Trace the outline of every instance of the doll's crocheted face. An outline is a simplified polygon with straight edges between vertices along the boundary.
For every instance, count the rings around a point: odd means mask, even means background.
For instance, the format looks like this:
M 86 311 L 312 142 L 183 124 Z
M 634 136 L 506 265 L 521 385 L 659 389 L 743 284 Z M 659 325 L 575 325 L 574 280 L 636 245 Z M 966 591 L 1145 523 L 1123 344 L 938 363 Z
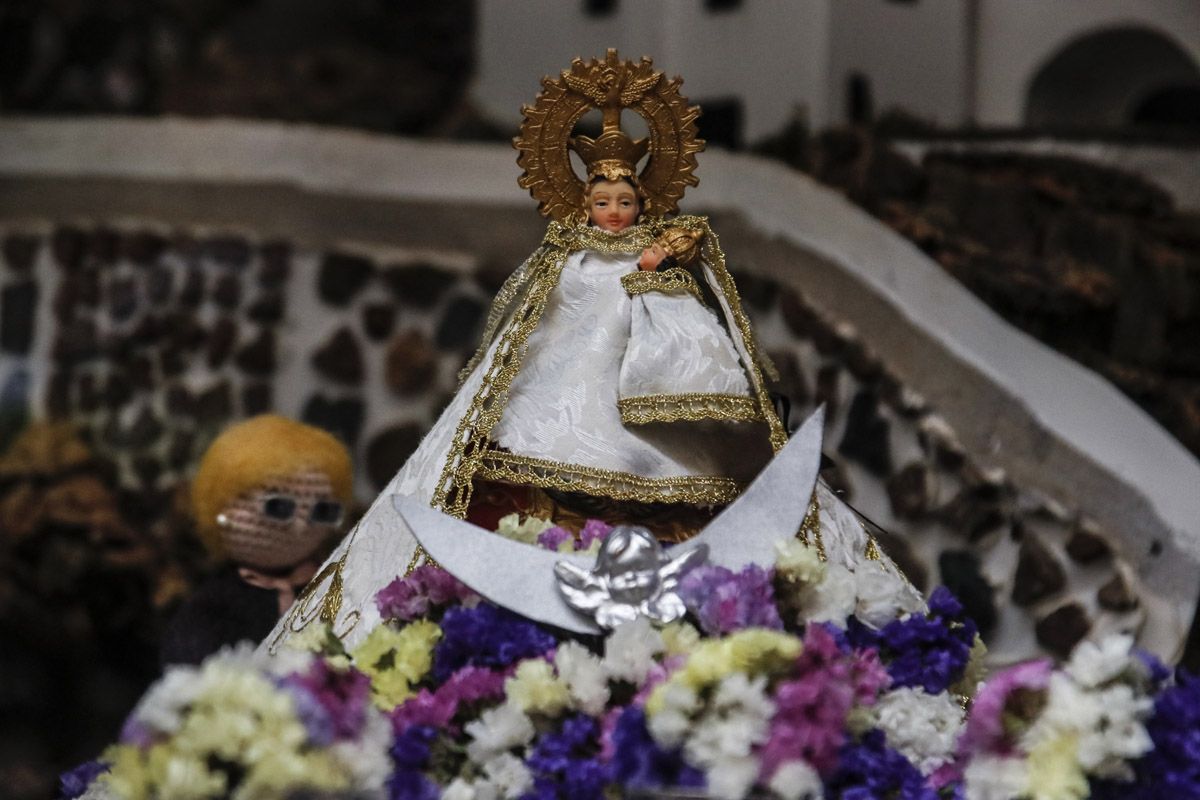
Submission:
M 618 181 L 598 180 L 590 185 L 586 199 L 589 219 L 591 223 L 609 232 L 620 232 L 634 223 L 640 211 L 640 205 L 636 191 L 631 184 L 623 180 Z
M 270 480 L 258 487 L 239 496 L 223 509 L 219 518 L 223 547 L 237 565 L 275 571 L 291 567 L 307 559 L 338 526 L 343 518 L 342 504 L 335 494 L 328 476 L 318 471 L 309 470 Z

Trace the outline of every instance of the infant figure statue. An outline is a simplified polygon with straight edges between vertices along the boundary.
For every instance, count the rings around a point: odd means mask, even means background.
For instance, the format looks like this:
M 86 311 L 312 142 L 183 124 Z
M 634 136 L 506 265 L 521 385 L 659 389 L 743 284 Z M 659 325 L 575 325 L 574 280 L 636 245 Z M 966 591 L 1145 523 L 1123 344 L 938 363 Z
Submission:
M 546 79 L 514 142 L 523 174 L 519 180 L 551 220 L 542 243 L 508 278 L 494 300 L 479 348 L 462 373 L 460 388 L 420 445 L 265 641 L 270 649 L 319 619 L 352 646 L 380 621 L 372 598 L 379 589 L 428 558 L 388 497 L 401 495 L 491 530 L 507 514 L 537 517 L 576 532 L 588 518 L 645 528 L 666 543 L 688 540 L 737 497 L 788 440 L 766 385 L 773 369 L 757 344 L 715 234 L 703 217 L 676 214 L 686 186 L 695 185 L 698 111 L 679 93 L 680 79 L 667 79 L 649 60 L 621 61 L 611 49 L 604 60 L 576 61 L 556 79 Z M 847 563 L 883 558 L 858 521 L 818 485 L 807 523 L 827 558 Z M 592 108 L 602 111 L 602 129 L 595 139 L 574 133 L 575 124 Z M 634 140 L 621 129 L 622 110 L 641 115 L 649 136 Z M 586 165 L 586 176 L 574 173 L 570 150 Z

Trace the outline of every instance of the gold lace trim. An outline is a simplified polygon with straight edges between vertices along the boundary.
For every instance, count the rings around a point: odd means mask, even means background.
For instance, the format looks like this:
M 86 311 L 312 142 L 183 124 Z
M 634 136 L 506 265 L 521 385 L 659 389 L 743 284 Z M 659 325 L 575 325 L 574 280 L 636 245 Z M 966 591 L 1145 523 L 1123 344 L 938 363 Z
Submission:
M 712 393 L 681 393 L 638 396 L 618 399 L 618 407 L 623 423 L 631 425 L 665 422 L 713 420 L 736 422 L 761 421 L 762 417 L 753 398 L 747 396 Z
M 694 278 L 684 269 L 676 267 L 661 271 L 648 271 L 640 270 L 622 276 L 620 282 L 630 297 L 650 292 L 659 292 L 669 294 L 689 293 L 703 304 L 703 298 L 699 287 Z
M 704 505 L 729 503 L 738 496 L 744 487 L 730 478 L 710 476 L 696 476 L 649 478 L 629 473 L 559 462 L 493 450 L 482 458 L 478 475 L 486 479 L 603 496 L 618 500 L 651 503 L 659 502 Z
M 820 528 L 820 510 L 817 495 L 814 488 L 807 513 L 801 523 L 797 536 L 805 545 L 816 548 L 820 561 L 827 561 L 827 557 Z
M 740 296 L 732 277 L 726 268 L 724 255 L 720 247 L 717 235 L 712 231 L 704 217 L 685 215 L 671 219 L 670 225 L 693 230 L 702 230 L 705 234 L 701 244 L 703 261 L 709 265 L 727 301 L 746 350 L 750 357 L 746 367 L 751 374 L 753 387 L 763 418 L 768 422 L 771 445 L 776 452 L 787 443 L 787 434 L 774 410 L 764 379 L 761 365 L 765 364 L 774 371 L 768 360 L 758 351 L 757 342 L 743 308 Z

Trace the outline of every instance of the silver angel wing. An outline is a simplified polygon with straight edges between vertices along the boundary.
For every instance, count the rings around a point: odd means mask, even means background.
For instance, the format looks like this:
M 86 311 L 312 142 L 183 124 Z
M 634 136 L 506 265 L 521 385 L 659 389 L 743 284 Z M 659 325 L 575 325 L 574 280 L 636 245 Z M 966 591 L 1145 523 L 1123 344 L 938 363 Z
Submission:
M 570 562 L 560 560 L 555 564 L 554 572 L 558 580 L 558 587 L 570 606 L 579 612 L 590 615 L 608 599 L 609 594 L 602 580 L 598 579 L 592 571 L 578 566 Z
M 707 561 L 709 550 L 708 545 L 702 544 L 688 548 L 662 565 L 659 571 L 659 575 L 664 591 L 674 591 L 684 574 Z
M 554 570 L 557 562 L 568 562 L 584 572 L 592 567 L 593 557 L 555 552 L 511 540 L 459 519 L 447 515 L 416 498 L 393 495 L 392 503 L 428 554 L 455 577 L 490 601 L 529 618 L 578 633 L 596 633 L 600 630 L 592 620 L 576 614 L 564 601 L 558 589 Z

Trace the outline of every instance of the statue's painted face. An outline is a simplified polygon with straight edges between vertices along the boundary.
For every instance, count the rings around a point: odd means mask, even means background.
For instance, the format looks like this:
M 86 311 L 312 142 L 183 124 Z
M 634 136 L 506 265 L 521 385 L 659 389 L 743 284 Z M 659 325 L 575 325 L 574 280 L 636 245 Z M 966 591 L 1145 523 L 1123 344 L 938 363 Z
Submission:
M 590 222 L 608 232 L 620 232 L 634 223 L 640 211 L 640 206 L 636 192 L 627 181 L 616 181 L 600 180 L 592 183 L 587 199 L 587 209 Z

